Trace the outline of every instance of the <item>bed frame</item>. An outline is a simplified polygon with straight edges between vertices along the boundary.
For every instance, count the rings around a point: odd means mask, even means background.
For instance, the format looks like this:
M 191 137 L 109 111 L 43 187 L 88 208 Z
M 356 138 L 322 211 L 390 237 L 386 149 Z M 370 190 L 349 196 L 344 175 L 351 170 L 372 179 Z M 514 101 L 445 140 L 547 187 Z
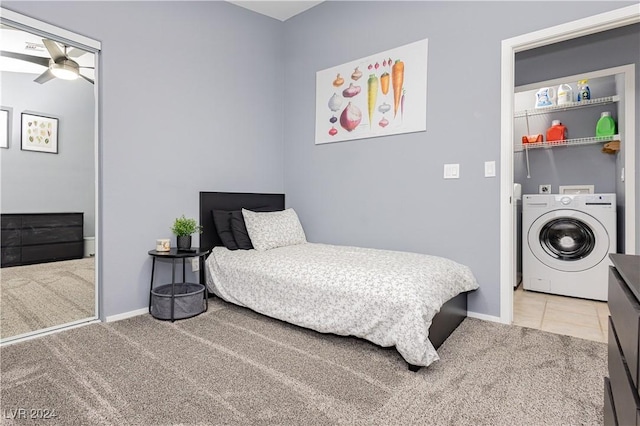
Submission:
M 200 248 L 209 249 L 223 245 L 218 235 L 213 219 L 212 210 L 238 210 L 242 208 L 250 209 L 255 208 L 267 208 L 276 211 L 285 209 L 285 194 L 245 193 L 211 192 L 200 192 L 200 224 L 203 229 L 200 239 Z M 444 304 L 438 314 L 433 318 L 429 333 L 429 338 L 435 348 L 439 348 L 449 336 L 467 316 L 467 292 L 458 295 Z M 205 283 L 205 269 L 204 260 L 200 259 L 200 282 Z M 409 370 L 417 371 L 422 367 L 408 364 Z

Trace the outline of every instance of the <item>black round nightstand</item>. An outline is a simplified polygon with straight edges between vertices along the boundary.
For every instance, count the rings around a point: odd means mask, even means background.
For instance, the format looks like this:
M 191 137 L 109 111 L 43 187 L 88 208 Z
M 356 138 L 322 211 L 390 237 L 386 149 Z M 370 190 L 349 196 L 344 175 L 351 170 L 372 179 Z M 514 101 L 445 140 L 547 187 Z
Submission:
M 184 319 L 198 315 L 208 309 L 208 292 L 205 283 L 186 283 L 186 272 L 185 261 L 189 258 L 199 257 L 200 267 L 204 265 L 204 258 L 209 254 L 211 250 L 196 248 L 188 250 L 180 250 L 172 247 L 169 251 L 162 252 L 155 250 L 151 250 L 147 253 L 153 258 L 150 284 L 149 305 L 149 313 L 159 319 L 169 319 L 173 322 L 177 319 Z M 159 286 L 154 291 L 154 280 L 156 259 L 172 261 L 172 283 Z M 182 282 L 176 282 L 176 260 L 182 259 Z M 176 299 L 180 299 L 179 310 L 176 316 Z

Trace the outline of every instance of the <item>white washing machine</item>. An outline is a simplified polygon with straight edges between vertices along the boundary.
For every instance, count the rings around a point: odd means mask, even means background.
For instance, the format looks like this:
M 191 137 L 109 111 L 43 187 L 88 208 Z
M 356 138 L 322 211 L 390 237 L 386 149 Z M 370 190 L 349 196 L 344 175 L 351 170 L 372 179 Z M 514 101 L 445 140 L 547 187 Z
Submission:
M 607 254 L 616 252 L 616 194 L 525 194 L 522 203 L 523 214 L 522 223 L 523 289 L 528 290 L 605 301 L 607 300 L 608 267 L 611 263 Z

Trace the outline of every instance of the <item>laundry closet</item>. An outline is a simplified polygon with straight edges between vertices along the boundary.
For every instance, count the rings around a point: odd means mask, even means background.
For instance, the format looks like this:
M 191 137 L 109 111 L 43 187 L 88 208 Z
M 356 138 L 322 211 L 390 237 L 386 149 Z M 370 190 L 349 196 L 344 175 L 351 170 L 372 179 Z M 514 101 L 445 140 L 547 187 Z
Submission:
M 517 203 L 514 209 L 516 221 L 514 248 L 517 255 L 517 274 L 513 286 L 529 291 L 599 301 L 607 301 L 607 279 L 610 253 L 624 253 L 630 241 L 635 248 L 635 238 L 625 231 L 630 228 L 635 236 L 635 179 L 626 179 L 636 168 L 635 161 L 637 118 L 636 109 L 639 26 L 636 24 L 516 54 L 516 81 L 514 105 L 514 178 Z M 605 51 L 609 53 L 606 59 L 598 55 Z
M 624 240 L 618 242 L 618 222 L 624 222 L 624 194 L 623 165 L 620 154 L 625 120 L 625 72 L 634 73 L 632 68 L 618 67 L 536 83 L 515 89 L 514 133 L 521 138 L 514 144 L 516 165 L 514 181 L 521 184 L 522 280 L 524 289 L 575 297 L 607 301 L 608 253 L 624 252 Z

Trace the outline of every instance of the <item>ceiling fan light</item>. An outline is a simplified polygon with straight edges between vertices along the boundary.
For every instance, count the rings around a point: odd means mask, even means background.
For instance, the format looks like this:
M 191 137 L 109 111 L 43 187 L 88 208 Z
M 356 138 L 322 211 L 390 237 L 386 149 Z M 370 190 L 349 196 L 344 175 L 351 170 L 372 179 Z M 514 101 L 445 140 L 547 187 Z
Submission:
M 50 66 L 50 70 L 55 77 L 66 80 L 73 80 L 78 78 L 78 67 L 68 63 L 68 60 L 64 60 L 57 63 L 52 63 Z

